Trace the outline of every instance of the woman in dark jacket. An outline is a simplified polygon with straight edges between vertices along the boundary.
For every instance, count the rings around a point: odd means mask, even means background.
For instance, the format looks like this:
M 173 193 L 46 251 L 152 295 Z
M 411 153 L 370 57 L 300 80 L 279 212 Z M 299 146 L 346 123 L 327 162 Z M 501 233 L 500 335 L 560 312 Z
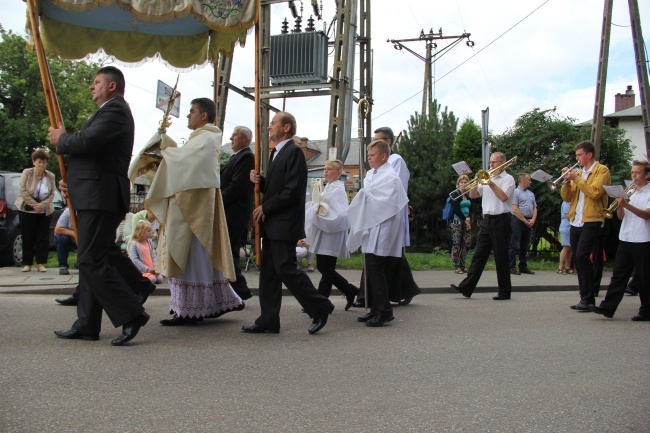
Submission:
M 471 204 L 468 191 L 465 190 L 465 185 L 470 181 L 467 175 L 461 175 L 458 179 L 456 186 L 459 192 L 456 193 L 456 199 L 452 201 L 453 216 L 450 223 L 450 227 L 452 235 L 452 241 L 451 258 L 457 274 L 461 274 L 465 272 L 465 265 L 466 259 L 471 242 L 471 222 L 470 218 Z
M 19 210 L 19 219 L 21 227 L 23 250 L 22 262 L 23 266 L 22 271 L 29 272 L 35 257 L 39 272 L 47 272 L 44 266 L 48 258 L 49 232 L 51 215 L 53 211 L 53 200 L 55 192 L 55 177 L 53 173 L 45 169 L 49 158 L 48 152 L 39 148 L 32 153 L 31 157 L 34 167 L 26 169 L 22 172 L 19 185 L 19 194 L 14 204 Z

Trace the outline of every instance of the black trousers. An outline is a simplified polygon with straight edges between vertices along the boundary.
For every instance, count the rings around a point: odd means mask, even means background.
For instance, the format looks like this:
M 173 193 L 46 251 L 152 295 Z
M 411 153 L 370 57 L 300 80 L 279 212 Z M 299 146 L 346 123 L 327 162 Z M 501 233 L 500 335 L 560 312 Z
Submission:
M 358 290 L 354 285 L 350 283 L 336 271 L 336 267 L 337 257 L 326 255 L 316 254 L 316 266 L 321 275 L 321 277 L 318 288 L 319 293 L 328 298 L 331 294 L 332 286 L 334 286 L 345 295 L 357 295 Z
M 371 308 L 371 313 L 377 314 L 380 313 L 392 313 L 392 308 L 390 302 L 388 280 L 386 276 L 386 266 L 388 257 L 366 253 L 364 256 L 368 287 L 368 301 Z
M 120 250 L 110 248 L 107 254 L 108 262 L 116 269 L 120 276 L 123 284 L 127 284 L 132 291 L 137 295 L 142 294 L 149 294 L 153 292 L 156 287 L 148 278 L 143 276 L 141 272 L 137 269 L 129 257 Z M 80 273 L 80 281 L 73 296 L 78 297 L 83 283 L 83 279 Z
M 591 256 L 592 258 L 594 278 L 593 287 L 594 296 L 598 296 L 601 284 L 604 265 L 604 259 L 603 255 L 605 243 L 606 231 L 605 227 L 600 227 L 597 234 Z
M 461 291 L 471 294 L 475 290 L 491 252 L 494 251 L 496 266 L 498 286 L 498 295 L 508 297 L 511 295 L 511 282 L 509 266 L 509 247 L 511 236 L 511 215 L 507 213 L 498 215 L 485 215 L 480 224 L 474 255 L 466 277 L 458 286 Z
M 636 278 L 638 282 L 639 294 L 641 305 L 639 312 L 640 315 L 650 317 L 650 289 L 649 285 L 650 269 L 650 242 L 639 243 L 635 243 L 620 241 L 616 255 L 614 271 L 607 292 L 603 301 L 601 303 L 599 307 L 613 315 L 624 296 L 628 281 L 634 270 L 636 270 Z
M 261 313 L 255 322 L 256 325 L 271 329 L 280 329 L 280 313 L 282 294 L 282 283 L 286 286 L 289 291 L 296 299 L 311 318 L 319 317 L 325 314 L 330 314 L 335 306 L 324 296 L 318 292 L 307 275 L 296 267 L 296 254 L 295 247 L 298 239 L 288 241 L 263 238 L 262 243 L 262 259 L 260 268 L 259 291 L 259 297 Z
M 595 244 L 598 240 L 602 223 L 598 222 L 584 223 L 582 227 L 570 226 L 570 240 L 579 286 L 581 302 L 588 304 L 595 304 L 594 287 L 595 276 L 594 271 L 594 265 L 590 257 Z
M 246 279 L 242 274 L 241 269 L 239 265 L 240 261 L 239 255 L 239 251 L 242 245 L 242 241 L 245 241 L 246 228 L 228 227 L 229 238 L 231 247 L 236 278 L 236 282 L 231 282 L 231 285 L 239 297 L 243 299 L 249 299 L 252 295 L 248 287 Z
M 419 287 L 415 282 L 408 262 L 404 254 L 400 257 L 387 256 L 385 262 L 385 273 L 389 289 L 389 301 L 397 303 L 407 298 L 412 298 L 422 292 Z M 365 272 L 362 273 L 360 285 L 361 289 L 357 298 L 358 303 L 365 303 L 365 288 L 364 290 Z
M 32 266 L 35 257 L 37 264 L 45 264 L 48 260 L 49 234 L 51 215 L 23 212 L 19 212 L 19 220 L 21 227 L 23 253 L 22 260 L 23 266 L 27 265 Z
M 120 213 L 91 210 L 81 210 L 77 212 L 78 226 L 78 265 L 80 273 L 80 291 L 77 309 L 78 319 L 72 326 L 82 334 L 87 335 L 94 335 L 99 333 L 101 329 L 102 310 L 106 312 L 109 318 L 115 327 L 122 326 L 142 314 L 143 309 L 131 287 L 137 284 L 137 280 L 122 277 L 109 257 L 116 257 L 122 253 L 115 243 L 115 232 L 123 217 Z

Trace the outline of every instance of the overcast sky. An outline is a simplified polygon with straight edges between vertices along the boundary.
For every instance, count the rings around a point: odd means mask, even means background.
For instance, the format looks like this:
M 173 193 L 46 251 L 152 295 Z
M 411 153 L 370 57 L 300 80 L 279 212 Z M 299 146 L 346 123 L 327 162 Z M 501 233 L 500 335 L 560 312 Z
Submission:
M 373 127 L 390 126 L 397 132 L 407 128 L 407 121 L 414 112 L 421 110 L 424 63 L 410 53 L 395 50 L 387 39 L 417 38 L 421 29 L 453 35 L 469 32 L 475 45 L 471 49 L 461 43 L 435 63 L 435 98 L 462 120 L 470 116 L 480 125 L 481 109 L 490 108 L 490 130 L 498 133 L 512 126 L 517 117 L 535 108 L 546 109 L 557 107 L 557 114 L 584 121 L 592 118 L 604 2 L 597 0 L 408 0 L 400 2 L 372 1 L 372 46 L 374 58 L 374 86 Z M 138 67 L 122 67 L 127 79 L 126 98 L 131 104 L 136 122 L 136 151 L 146 143 L 156 130 L 163 113 L 155 107 L 156 84 L 159 79 L 171 85 L 175 82 L 176 72 L 155 61 Z M 627 85 L 632 85 L 636 95 L 636 105 L 640 104 L 627 1 L 614 0 L 605 115 L 614 111 L 614 94 L 625 92 Z M 327 138 L 330 97 L 321 97 L 286 99 L 286 109 L 296 115 L 299 135 L 314 140 Z M 213 69 L 209 67 L 181 74 L 179 88 L 182 94 L 181 119 L 174 119 L 168 134 L 176 140 L 189 136 L 186 119 L 189 101 L 195 97 L 212 96 Z M 254 40 L 252 31 L 244 48 L 235 48 L 231 82 L 241 88 L 254 86 Z M 254 103 L 232 92 L 229 95 L 223 143 L 227 143 L 235 125 L 254 126 Z M 5 28 L 24 35 L 25 3 L 21 0 L 3 0 L 0 4 L 0 22 Z M 283 17 L 293 20 L 286 4 L 273 5 L 272 34 L 279 34 Z M 335 16 L 334 0 L 323 0 L 325 21 L 316 22 L 319 30 Z M 650 17 L 650 0 L 639 0 L 641 17 Z M 408 43 L 408 47 L 424 56 L 424 42 Z M 650 40 L 650 22 L 643 23 L 645 40 Z M 310 9 L 310 0 L 305 0 L 305 23 Z M 354 112 L 352 134 L 356 136 L 356 112 Z M 282 108 L 282 100 L 272 100 L 275 106 Z

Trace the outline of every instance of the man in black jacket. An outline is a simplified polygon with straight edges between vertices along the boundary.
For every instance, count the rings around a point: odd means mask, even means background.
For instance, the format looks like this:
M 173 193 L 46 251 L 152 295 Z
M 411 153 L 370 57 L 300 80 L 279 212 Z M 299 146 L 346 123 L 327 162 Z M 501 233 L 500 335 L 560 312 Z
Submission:
M 234 153 L 221 171 L 221 191 L 233 257 L 233 262 L 235 266 L 236 281 L 231 284 L 236 293 L 244 300 L 251 298 L 252 294 L 238 264 L 239 260 L 239 250 L 246 239 L 253 208 L 253 199 L 254 185 L 250 181 L 250 173 L 254 168 L 254 156 L 249 147 L 252 139 L 252 133 L 249 128 L 242 126 L 237 126 L 234 130 L 231 137 L 232 149 Z
M 107 257 L 119 253 L 119 248 L 115 243 L 115 231 L 128 210 L 130 184 L 127 173 L 133 149 L 134 133 L 134 121 L 129 107 L 124 99 L 125 80 L 121 70 L 108 66 L 99 69 L 90 88 L 94 100 L 99 107 L 77 134 L 67 134 L 64 128 L 49 128 L 50 143 L 57 145 L 57 153 L 66 155 L 68 170 L 67 184 L 60 182 L 61 190 L 67 191 L 78 218 L 78 265 L 82 283 L 77 309 L 78 319 L 69 330 L 54 331 L 59 338 L 72 339 L 98 340 L 101 327 L 102 309 L 106 312 L 115 327 L 122 326 L 122 334 L 110 342 L 116 346 L 122 345 L 134 338 L 141 327 L 147 323 L 149 316 L 130 287 L 132 281 L 125 281 Z
M 262 204 L 253 210 L 253 221 L 262 223 L 262 258 L 260 273 L 259 293 L 261 312 L 254 325 L 241 327 L 243 331 L 249 333 L 280 333 L 280 312 L 283 282 L 313 321 L 307 332 L 314 334 L 324 327 L 335 306 L 324 296 L 320 295 L 307 275 L 296 267 L 296 242 L 305 237 L 304 229 L 307 174 L 307 166 L 303 151 L 292 141 L 296 131 L 296 122 L 294 116 L 286 112 L 279 112 L 273 118 L 268 128 L 270 141 L 277 143 L 272 152 L 265 179 L 255 170 L 250 171 L 250 180 L 254 183 L 260 183 L 263 195 Z

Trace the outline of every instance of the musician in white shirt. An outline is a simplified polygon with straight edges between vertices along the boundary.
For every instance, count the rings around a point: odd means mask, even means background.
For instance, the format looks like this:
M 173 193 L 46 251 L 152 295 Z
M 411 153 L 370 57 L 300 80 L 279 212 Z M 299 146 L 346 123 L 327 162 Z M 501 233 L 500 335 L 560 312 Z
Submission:
M 632 166 L 631 175 L 634 185 L 634 192 L 628 201 L 621 197 L 615 198 L 618 204 L 617 215 L 622 222 L 619 234 L 620 243 L 617 250 L 613 274 L 605 297 L 598 307 L 591 305 L 591 311 L 603 315 L 608 318 L 612 318 L 624 295 L 628 280 L 635 269 L 639 284 L 639 294 L 641 305 L 638 314 L 632 317 L 632 321 L 650 321 L 650 247 L 650 187 L 648 183 L 650 176 L 650 164 L 646 161 L 634 161 Z
M 496 300 L 509 300 L 511 296 L 511 283 L 509 261 L 509 246 L 511 234 L 511 227 L 510 222 L 515 184 L 514 178 L 504 170 L 491 177 L 488 185 L 479 185 L 469 190 L 470 198 L 475 199 L 482 196 L 483 218 L 481 222 L 473 258 L 466 277 L 457 287 L 454 283 L 450 286 L 467 298 L 470 298 L 477 285 L 492 250 L 494 250 L 498 285 L 498 294 L 492 298 Z M 504 153 L 496 152 L 490 156 L 490 166 L 493 170 L 507 161 Z

